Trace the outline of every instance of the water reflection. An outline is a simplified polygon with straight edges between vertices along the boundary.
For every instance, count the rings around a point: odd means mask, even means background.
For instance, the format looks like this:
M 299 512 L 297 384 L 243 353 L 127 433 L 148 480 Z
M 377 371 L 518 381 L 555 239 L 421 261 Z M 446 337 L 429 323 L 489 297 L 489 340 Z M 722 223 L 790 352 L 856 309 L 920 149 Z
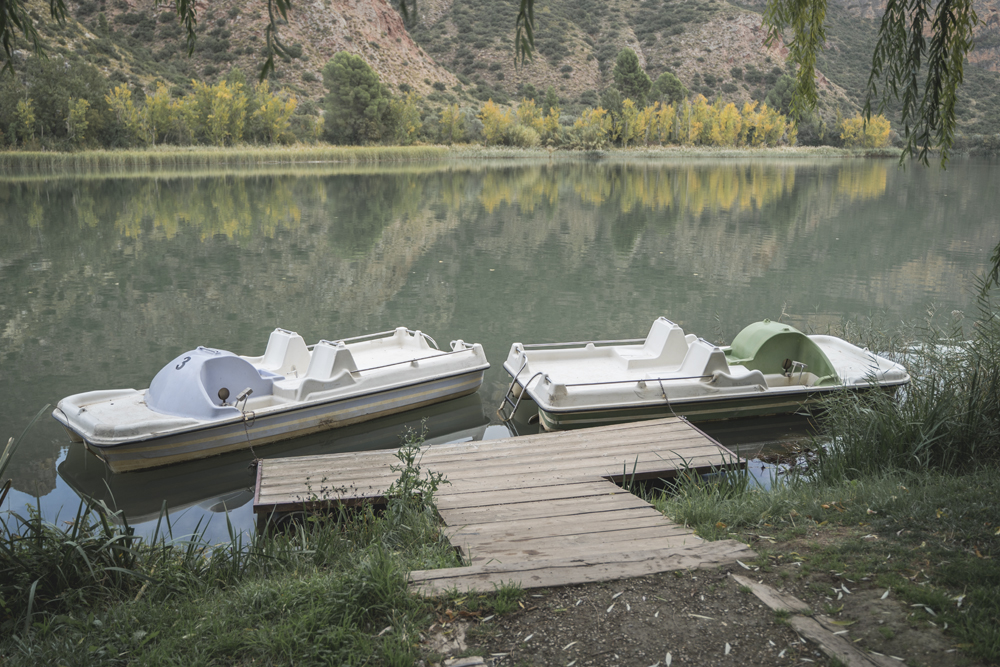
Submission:
M 779 316 L 807 332 L 823 332 L 847 319 L 884 311 L 888 321 L 917 319 L 931 301 L 943 309 L 967 308 L 969 274 L 982 269 L 997 238 L 995 211 L 1000 209 L 996 164 L 955 159 L 946 171 L 913 167 L 901 172 L 892 160 L 748 160 L 446 162 L 384 167 L 329 167 L 96 177 L 0 179 L 0 397 L 9 416 L 6 436 L 18 433 L 41 405 L 74 393 L 99 388 L 144 387 L 168 358 L 200 344 L 259 354 L 275 325 L 296 330 L 308 339 L 337 338 L 402 326 L 423 329 L 440 340 L 461 339 L 483 343 L 492 366 L 481 394 L 490 414 L 507 386 L 499 366 L 512 343 L 642 336 L 659 314 L 710 340 L 727 341 L 749 321 Z M 63 488 L 54 473 L 67 439 L 55 423 L 35 428 L 8 471 L 22 494 L 56 501 Z M 71 450 L 63 467 L 73 469 L 75 456 Z
M 122 512 L 115 517 L 133 525 L 156 520 L 164 508 L 172 515 L 196 505 L 207 513 L 232 512 L 243 507 L 234 523 L 250 528 L 253 493 L 255 481 L 254 453 L 261 458 L 292 457 L 393 448 L 398 447 L 406 433 L 425 433 L 427 445 L 482 440 L 489 424 L 479 395 L 473 395 L 427 408 L 337 430 L 244 451 L 157 469 L 125 474 L 111 474 L 103 463 L 78 444 L 71 445 L 58 468 L 59 477 L 79 496 L 102 501 L 112 510 Z

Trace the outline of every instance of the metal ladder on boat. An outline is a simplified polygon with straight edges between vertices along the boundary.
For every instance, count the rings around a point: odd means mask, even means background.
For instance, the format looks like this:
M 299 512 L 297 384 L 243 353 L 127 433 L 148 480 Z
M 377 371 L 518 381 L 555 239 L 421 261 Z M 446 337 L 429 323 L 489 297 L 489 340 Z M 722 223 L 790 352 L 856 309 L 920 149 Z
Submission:
M 527 389 L 530 382 L 543 373 L 539 372 L 534 374 L 515 396 L 515 387 L 519 387 L 517 379 L 520 374 L 526 367 L 528 362 L 526 356 L 518 372 L 514 374 L 512 381 L 505 394 L 501 404 L 497 410 L 497 415 L 503 424 L 510 421 L 514 416 L 521 400 Z M 509 414 L 506 413 L 509 408 Z

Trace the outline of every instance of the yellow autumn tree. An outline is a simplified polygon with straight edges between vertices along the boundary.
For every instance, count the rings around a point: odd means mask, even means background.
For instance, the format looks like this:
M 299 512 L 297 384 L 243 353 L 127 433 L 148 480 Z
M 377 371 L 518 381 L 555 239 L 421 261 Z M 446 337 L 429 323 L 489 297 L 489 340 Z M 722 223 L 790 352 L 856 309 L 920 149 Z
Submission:
M 845 119 L 842 124 L 841 138 L 847 147 L 868 148 L 880 148 L 888 146 L 891 127 L 889 121 L 882 115 L 873 116 L 866 122 L 864 117 L 860 114 L 856 114 L 853 118 Z
M 741 146 L 747 146 L 752 145 L 754 131 L 758 123 L 757 117 L 759 112 L 757 111 L 758 101 L 752 100 L 744 104 L 741 115 L 742 124 L 737 143 Z
M 203 138 L 207 142 L 218 146 L 237 143 L 242 140 L 248 102 L 242 83 L 235 82 L 231 85 L 222 80 L 213 86 L 193 80 L 194 92 L 194 101 L 197 121 L 196 136 Z
M 542 122 L 542 126 L 539 132 L 541 141 L 545 145 L 555 145 L 561 142 L 561 127 L 559 122 L 560 114 L 558 108 L 551 106 L 549 110 Z
M 516 109 L 516 118 L 519 125 L 533 129 L 541 135 L 543 129 L 544 121 L 541 110 L 537 106 L 533 99 L 523 99 Z
M 642 144 L 647 145 L 653 142 L 654 121 L 658 102 L 652 105 L 645 107 L 640 111 L 636 120 L 636 142 Z
M 498 145 L 504 142 L 510 129 L 516 122 L 516 118 L 512 110 L 503 111 L 490 99 L 485 103 L 480 112 L 479 117 L 483 124 L 483 137 L 485 145 Z
M 719 111 L 714 118 L 711 133 L 711 139 L 712 143 L 718 146 L 723 146 L 730 147 L 735 146 L 739 138 L 742 127 L 742 118 L 734 103 L 729 103 Z
M 453 104 L 443 108 L 440 113 L 439 118 L 439 131 L 442 139 L 446 144 L 450 144 L 458 142 L 464 139 L 465 133 L 464 121 L 458 104 Z
M 588 108 L 584 110 L 574 123 L 572 130 L 574 142 L 581 148 L 588 149 L 601 148 L 607 144 L 609 135 L 610 123 L 605 109 L 599 107 L 595 109 Z
M 279 137 L 289 129 L 291 117 L 294 113 L 298 103 L 294 95 L 285 94 L 283 97 L 270 91 L 268 80 L 257 83 L 254 89 L 254 109 L 252 116 L 261 134 L 267 143 L 276 143 Z
M 694 99 L 691 111 L 691 119 L 689 123 L 689 143 L 696 144 L 707 145 L 711 143 L 711 130 L 714 119 L 717 114 L 715 109 L 709 104 L 704 96 L 699 94 Z
M 622 106 L 620 128 L 620 137 L 623 147 L 627 147 L 631 143 L 637 138 L 637 120 L 640 113 L 635 104 L 630 98 L 626 98 L 623 102 Z
M 673 104 L 668 104 L 657 103 L 658 107 L 654 114 L 653 129 L 651 132 L 651 139 L 657 141 L 662 144 L 671 143 L 674 139 L 675 124 L 677 117 L 677 111 Z

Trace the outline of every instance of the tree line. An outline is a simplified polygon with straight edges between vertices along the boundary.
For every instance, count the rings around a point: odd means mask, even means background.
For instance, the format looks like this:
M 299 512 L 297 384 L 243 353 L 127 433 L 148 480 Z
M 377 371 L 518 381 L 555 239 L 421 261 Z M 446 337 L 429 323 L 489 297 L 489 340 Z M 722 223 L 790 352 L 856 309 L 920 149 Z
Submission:
M 597 105 L 585 108 L 571 123 L 561 117 L 558 98 L 551 86 L 540 103 L 526 96 L 516 107 L 503 108 L 490 100 L 477 109 L 452 104 L 433 111 L 405 84 L 400 86 L 402 94 L 395 97 L 361 56 L 338 52 L 322 70 L 327 91 L 321 116 L 310 101 L 302 105 L 287 91 L 272 91 L 267 81 L 250 84 L 237 68 L 215 84 L 193 81 L 189 93 L 170 88 L 158 81 L 152 92 L 136 90 L 124 83 L 114 84 L 97 69 L 81 61 L 29 59 L 23 75 L 0 74 L 0 146 L 33 149 L 138 148 L 165 144 L 229 146 L 248 143 L 262 145 L 326 141 L 335 144 L 477 143 L 525 147 L 541 146 L 589 149 L 672 144 L 735 147 L 758 147 L 797 143 L 797 125 L 771 105 L 751 101 L 739 106 L 717 99 L 712 104 L 701 94 L 692 97 L 675 75 L 665 72 L 654 83 L 641 68 L 633 50 L 621 50 L 613 74 L 614 84 L 601 95 Z M 859 116 L 838 120 L 832 138 L 850 147 L 877 148 L 889 144 L 890 128 L 886 118 L 877 115 L 866 122 Z
M 136 148 L 166 144 L 181 145 L 290 144 L 299 141 L 315 141 L 322 133 L 322 118 L 299 114 L 299 101 L 285 91 L 272 91 L 267 81 L 249 85 L 240 69 L 233 69 L 226 78 L 213 84 L 192 80 L 190 92 L 171 91 L 161 82 L 157 82 L 152 93 L 135 90 L 125 82 L 115 83 L 94 67 L 79 60 L 30 58 L 22 73 L 5 72 L 0 75 L 0 148 L 18 148 L 32 150 L 73 150 L 91 148 Z

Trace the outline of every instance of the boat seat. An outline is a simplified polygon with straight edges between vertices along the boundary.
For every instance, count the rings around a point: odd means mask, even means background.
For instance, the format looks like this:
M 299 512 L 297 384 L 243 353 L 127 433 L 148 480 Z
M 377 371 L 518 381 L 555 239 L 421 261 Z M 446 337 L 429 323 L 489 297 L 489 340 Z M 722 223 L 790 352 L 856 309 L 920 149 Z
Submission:
M 270 335 L 264 355 L 257 365 L 267 371 L 283 376 L 299 377 L 304 374 L 311 364 L 311 355 L 303 338 L 295 332 L 277 328 Z
M 280 394 L 298 401 L 305 401 L 312 394 L 328 391 L 356 383 L 350 372 L 357 370 L 357 365 L 350 350 L 342 343 L 333 343 L 322 339 L 313 349 L 311 360 L 307 370 L 300 380 L 283 380 L 275 385 Z
M 718 372 L 730 374 L 730 369 L 724 353 L 720 348 L 700 338 L 690 344 L 686 355 L 678 370 L 678 374 L 683 377 L 696 377 L 713 376 Z
M 642 347 L 638 349 L 623 350 L 619 348 L 616 352 L 628 370 L 658 367 L 677 367 L 682 363 L 688 353 L 689 342 L 683 331 L 679 326 L 665 318 L 660 317 L 653 323 Z
M 762 372 L 758 370 L 752 370 L 740 365 L 733 365 L 729 367 L 729 372 L 717 371 L 713 372 L 712 384 L 718 387 L 758 386 L 763 389 L 767 389 L 767 382 Z
M 312 356 L 306 372 L 307 377 L 324 380 L 328 379 L 343 371 L 357 371 L 357 366 L 350 350 L 342 343 L 332 343 L 326 340 L 321 340 L 313 349 Z

